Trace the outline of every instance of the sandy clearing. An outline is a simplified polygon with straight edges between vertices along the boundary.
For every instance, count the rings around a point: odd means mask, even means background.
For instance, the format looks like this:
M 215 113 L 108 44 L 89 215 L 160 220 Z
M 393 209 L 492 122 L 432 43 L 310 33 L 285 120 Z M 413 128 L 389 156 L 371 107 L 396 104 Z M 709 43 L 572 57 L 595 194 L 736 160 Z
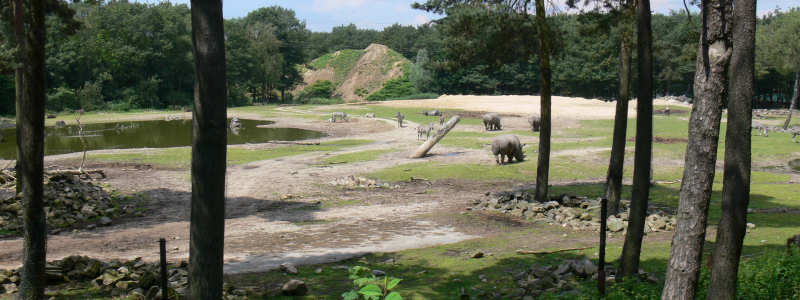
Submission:
M 487 111 L 512 114 L 523 114 L 540 113 L 540 96 L 518 96 L 514 95 L 498 96 L 452 95 L 444 95 L 436 99 L 414 100 L 401 100 L 381 102 L 385 105 L 396 107 L 414 107 L 459 109 L 473 111 Z M 607 102 L 597 99 L 590 99 L 575 97 L 552 96 L 552 119 L 588 120 L 599 119 L 613 119 L 615 114 L 615 102 Z M 654 105 L 664 105 L 688 107 L 688 104 L 656 98 Z M 629 117 L 636 118 L 636 101 L 632 100 L 629 105 Z

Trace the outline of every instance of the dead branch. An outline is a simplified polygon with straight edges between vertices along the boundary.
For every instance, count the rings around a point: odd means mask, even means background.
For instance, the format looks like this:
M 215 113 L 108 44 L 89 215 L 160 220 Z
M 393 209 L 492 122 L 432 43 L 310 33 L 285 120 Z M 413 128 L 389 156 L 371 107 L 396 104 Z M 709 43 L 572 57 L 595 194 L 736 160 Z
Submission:
M 551 251 L 539 251 L 521 250 L 517 250 L 516 253 L 522 255 L 526 255 L 531 254 L 535 255 L 548 254 L 563 252 L 569 251 L 582 250 L 593 248 L 596 246 L 587 246 L 585 247 L 571 248 L 555 250 Z

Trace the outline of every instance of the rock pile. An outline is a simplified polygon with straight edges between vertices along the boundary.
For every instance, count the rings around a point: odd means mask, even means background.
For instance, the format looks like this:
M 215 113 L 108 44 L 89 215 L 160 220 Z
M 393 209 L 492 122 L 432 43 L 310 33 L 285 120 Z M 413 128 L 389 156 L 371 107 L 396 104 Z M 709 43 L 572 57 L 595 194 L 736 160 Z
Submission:
M 557 224 L 576 230 L 586 230 L 599 231 L 600 225 L 600 200 L 579 196 L 562 195 L 547 202 L 541 203 L 534 200 L 532 190 L 524 187 L 510 191 L 504 191 L 492 194 L 475 200 L 471 209 L 488 210 L 504 213 L 516 217 L 531 220 L 542 220 L 552 224 Z M 670 231 L 674 228 L 677 220 L 663 209 L 651 208 L 646 219 L 645 232 Z M 621 232 L 627 228 L 629 201 L 621 201 L 621 213 L 609 216 L 607 220 L 607 229 L 611 232 Z
M 531 267 L 530 269 L 521 271 L 514 275 L 514 279 L 519 289 L 516 291 L 514 296 L 524 299 L 533 299 L 539 297 L 542 293 L 561 294 L 579 294 L 578 288 L 582 280 L 597 280 L 599 267 L 589 259 L 573 259 L 571 260 L 566 260 L 558 264 L 550 265 L 540 265 Z M 610 266 L 605 266 L 606 283 L 613 283 L 615 279 L 615 272 L 614 268 Z M 658 282 L 659 278 L 654 274 L 640 271 L 640 277 L 651 282 Z
M 161 299 L 161 290 L 159 286 L 160 268 L 157 263 L 147 263 L 138 258 L 126 261 L 117 261 L 105 262 L 83 256 L 71 256 L 47 264 L 46 270 L 48 285 L 56 285 L 69 282 L 73 283 L 80 282 L 93 286 L 109 294 L 113 297 L 133 297 L 137 299 Z M 182 260 L 179 264 L 168 264 L 168 282 L 170 298 L 182 299 L 188 289 L 188 264 Z M 16 294 L 21 269 L 14 270 L 0 270 L 0 293 Z M 245 292 L 226 284 L 225 292 L 228 296 L 245 294 Z
M 108 191 L 90 181 L 81 179 L 77 176 L 65 174 L 50 174 L 45 176 L 44 182 L 45 210 L 48 226 L 54 234 L 63 229 L 84 226 L 91 228 L 98 226 L 106 226 L 111 224 L 113 219 L 128 214 L 132 214 L 136 211 L 134 205 L 122 205 L 118 198 L 112 197 Z M 15 195 L 14 182 L 8 182 L 2 190 L 6 196 L 0 198 L 0 236 L 19 235 L 23 228 L 21 195 Z
M 328 183 L 331 185 L 347 188 L 394 188 L 388 183 L 379 183 L 378 181 L 358 176 L 351 175 L 346 177 L 336 179 Z

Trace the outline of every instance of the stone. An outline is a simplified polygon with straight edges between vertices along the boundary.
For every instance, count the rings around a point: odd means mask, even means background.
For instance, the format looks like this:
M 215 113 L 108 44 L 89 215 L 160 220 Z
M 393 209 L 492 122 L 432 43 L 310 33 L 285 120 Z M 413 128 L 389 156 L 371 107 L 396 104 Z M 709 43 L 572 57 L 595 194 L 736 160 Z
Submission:
M 280 270 L 287 273 L 292 274 L 297 274 L 298 272 L 297 268 L 291 263 L 289 263 L 287 262 L 280 265 Z
M 317 274 L 323 273 L 321 272 L 323 271 L 322 268 L 318 268 L 313 271 Z
M 757 226 L 753 223 L 747 223 L 746 225 L 747 229 L 755 229 L 756 227 Z
M 667 222 L 663 219 L 665 218 L 659 218 L 653 222 L 653 225 L 654 229 L 659 230 L 665 230 L 667 227 Z
M 608 218 L 607 223 L 607 227 L 608 231 L 615 232 L 619 232 L 623 230 L 624 228 L 624 224 L 622 220 L 613 216 L 612 216 Z
M 100 218 L 99 223 L 102 226 L 108 226 L 112 224 L 112 220 L 108 217 L 104 216 Z
M 478 251 L 474 253 L 469 257 L 474 258 L 480 258 L 484 257 L 485 254 L 483 252 L 479 251 Z
M 135 285 L 136 285 L 137 282 L 135 281 L 119 281 L 114 285 L 118 288 L 123 289 L 121 290 L 126 290 Z
M 376 270 L 372 270 L 372 274 L 377 277 L 382 277 L 386 275 L 386 273 L 385 271 L 374 269 Z
M 98 281 L 103 284 L 102 285 L 106 286 L 110 286 L 112 285 L 123 278 L 124 278 L 124 275 L 111 271 L 113 272 L 108 272 L 104 273 L 94 281 Z
M 281 290 L 284 295 L 291 296 L 303 296 L 308 292 L 308 288 L 304 282 L 296 279 L 291 279 L 291 280 L 283 284 Z
M 562 275 L 570 271 L 571 267 L 572 266 L 568 263 L 563 263 L 559 265 L 554 272 L 554 273 L 558 275 Z
M 10 294 L 17 292 L 18 290 L 17 286 L 14 284 L 10 283 L 8 284 L 4 284 L 0 286 L 0 290 L 4 290 L 5 293 Z
M 585 221 L 591 221 L 592 219 L 592 215 L 590 213 L 586 212 L 585 212 L 580 215 L 580 220 Z

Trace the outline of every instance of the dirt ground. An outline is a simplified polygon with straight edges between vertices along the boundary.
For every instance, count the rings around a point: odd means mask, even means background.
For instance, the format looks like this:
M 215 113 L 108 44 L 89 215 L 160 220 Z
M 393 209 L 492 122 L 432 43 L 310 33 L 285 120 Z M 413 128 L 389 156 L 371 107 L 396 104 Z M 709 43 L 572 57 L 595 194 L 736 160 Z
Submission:
M 272 126 L 304 128 L 323 131 L 329 134 L 325 141 L 341 138 L 374 140 L 378 142 L 328 153 L 318 152 L 232 166 L 227 169 L 227 198 L 225 252 L 225 271 L 229 274 L 270 270 L 285 262 L 300 264 L 336 261 L 371 252 L 388 252 L 455 242 L 489 235 L 509 229 L 484 225 L 479 222 L 460 222 L 458 217 L 472 201 L 488 192 L 509 189 L 515 182 L 489 182 L 479 183 L 450 180 L 433 182 L 419 181 L 400 183 L 390 188 L 346 189 L 328 184 L 333 180 L 356 174 L 419 161 L 408 157 L 419 144 L 413 124 L 397 129 L 393 120 L 355 118 L 351 122 L 331 124 L 318 119 L 278 117 Z M 68 232 L 50 236 L 48 242 L 48 259 L 52 260 L 71 255 L 84 255 L 105 259 L 130 259 L 141 256 L 148 261 L 157 260 L 157 239 L 168 238 L 168 256 L 170 260 L 188 259 L 190 183 L 188 170 L 161 169 L 146 165 L 124 164 L 89 165 L 104 169 L 109 177 L 103 181 L 123 193 L 141 193 L 150 198 L 145 216 L 120 220 L 110 227 Z M 489 111 L 513 115 L 529 111 L 538 111 L 538 97 L 528 96 L 445 96 L 439 99 L 385 102 L 392 106 Z M 553 122 L 574 123 L 578 120 L 613 118 L 614 104 L 595 100 L 553 97 Z M 440 163 L 493 163 L 493 158 L 484 150 L 454 149 L 438 145 L 424 161 Z M 377 149 L 396 149 L 372 161 L 344 164 L 323 164 L 319 162 L 331 155 Z M 0 239 L 0 268 L 19 267 L 21 262 L 22 239 Z M 68 167 L 78 154 L 46 157 L 46 165 Z M 503 122 L 509 130 L 527 129 L 524 115 Z M 293 107 L 286 107 L 285 111 L 309 113 Z M 142 151 L 134 149 L 96 151 L 103 152 Z M 244 118 L 261 118 L 257 115 L 238 114 Z M 238 147 L 272 147 L 272 145 L 247 145 Z

